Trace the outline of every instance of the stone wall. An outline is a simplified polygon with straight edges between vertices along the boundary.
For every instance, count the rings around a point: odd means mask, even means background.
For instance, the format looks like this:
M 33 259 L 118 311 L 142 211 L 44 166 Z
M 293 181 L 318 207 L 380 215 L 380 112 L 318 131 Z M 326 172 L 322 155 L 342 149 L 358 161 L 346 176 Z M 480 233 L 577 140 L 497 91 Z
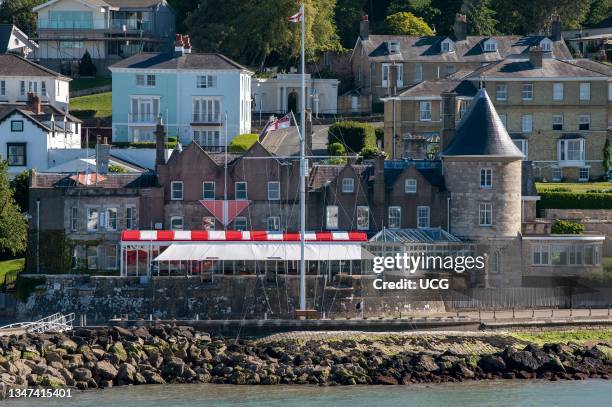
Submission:
M 612 257 L 612 210 L 595 210 L 573 209 L 545 209 L 545 217 L 548 219 L 563 219 L 581 222 L 585 227 L 585 231 L 590 232 L 597 232 L 606 236 L 603 246 L 602 253 L 602 257 Z

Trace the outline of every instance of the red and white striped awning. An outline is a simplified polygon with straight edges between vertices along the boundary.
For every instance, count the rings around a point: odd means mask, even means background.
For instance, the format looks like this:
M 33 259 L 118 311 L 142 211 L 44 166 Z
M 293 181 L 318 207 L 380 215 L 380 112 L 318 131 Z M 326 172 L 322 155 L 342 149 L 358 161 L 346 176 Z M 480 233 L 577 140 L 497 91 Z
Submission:
M 300 240 L 300 233 L 290 233 L 263 231 L 210 231 L 198 230 L 194 231 L 166 230 L 133 230 L 131 231 L 123 231 L 121 237 L 122 242 L 172 242 L 217 241 L 231 241 L 235 242 L 244 241 L 272 241 L 279 242 L 286 241 L 294 242 Z M 367 241 L 367 235 L 363 232 L 348 232 L 335 231 L 331 232 L 306 232 L 305 237 L 305 241 L 318 242 L 363 242 Z

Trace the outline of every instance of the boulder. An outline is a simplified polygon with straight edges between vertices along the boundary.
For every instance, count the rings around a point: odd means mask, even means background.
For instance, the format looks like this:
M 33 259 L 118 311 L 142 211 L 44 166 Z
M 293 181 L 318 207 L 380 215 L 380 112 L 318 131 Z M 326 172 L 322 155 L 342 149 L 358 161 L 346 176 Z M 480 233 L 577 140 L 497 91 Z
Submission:
M 163 374 L 176 377 L 180 377 L 184 374 L 185 364 L 181 359 L 175 357 L 171 357 L 169 361 L 165 364 L 162 370 Z
M 78 347 L 78 346 L 76 342 L 68 338 L 64 338 L 57 344 L 58 348 L 63 349 L 70 353 L 75 353 Z
M 133 365 L 126 363 L 122 363 L 119 367 L 117 375 L 117 379 L 129 384 L 130 383 L 134 383 L 136 380 L 137 369 Z
M 502 358 L 492 355 L 485 355 L 478 361 L 478 365 L 484 372 L 489 373 L 496 373 L 501 372 L 505 370 L 506 366 Z
M 146 370 L 142 372 L 142 374 L 145 379 L 147 384 L 165 384 L 166 382 L 158 373 L 151 371 Z
M 418 359 L 415 364 L 415 367 L 428 372 L 432 372 L 438 370 L 439 368 L 438 364 L 435 362 L 434 358 L 428 355 L 420 355 Z
M 95 370 L 96 374 L 102 378 L 102 379 L 111 380 L 117 376 L 118 372 L 117 368 L 112 364 L 108 361 L 105 360 L 96 362 L 95 366 Z
M 88 380 L 92 378 L 92 374 L 90 370 L 85 368 L 77 368 L 72 371 L 72 372 L 74 379 L 78 381 L 87 382 L 87 379 Z
M 377 375 L 375 378 L 375 383 L 385 385 L 397 385 L 398 383 L 397 378 L 396 380 L 393 376 Z
M 510 368 L 518 370 L 535 371 L 542 367 L 543 363 L 535 356 L 531 352 L 525 351 L 519 351 L 511 354 L 506 358 L 506 363 Z

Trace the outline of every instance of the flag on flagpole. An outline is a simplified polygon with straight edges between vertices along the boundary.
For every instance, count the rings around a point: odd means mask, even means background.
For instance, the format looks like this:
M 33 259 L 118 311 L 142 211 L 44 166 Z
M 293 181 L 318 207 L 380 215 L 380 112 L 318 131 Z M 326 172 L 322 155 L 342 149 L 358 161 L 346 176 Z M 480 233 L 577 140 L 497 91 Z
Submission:
M 288 21 L 295 23 L 303 21 L 302 20 L 302 10 L 300 9 L 297 13 L 293 15 L 288 18 Z
M 289 113 L 281 118 L 273 120 L 274 121 L 269 122 L 267 126 L 265 127 L 264 132 L 267 132 L 282 129 L 287 128 L 291 126 L 291 114 Z

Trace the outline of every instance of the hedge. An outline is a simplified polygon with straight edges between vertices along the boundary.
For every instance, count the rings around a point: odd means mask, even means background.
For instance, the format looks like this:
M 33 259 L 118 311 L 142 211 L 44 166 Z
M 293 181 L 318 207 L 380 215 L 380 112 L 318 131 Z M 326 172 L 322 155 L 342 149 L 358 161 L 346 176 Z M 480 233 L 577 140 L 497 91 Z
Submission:
M 230 142 L 229 147 L 229 151 L 235 153 L 239 153 L 246 152 L 259 138 L 259 134 L 250 133 L 245 134 L 241 134 L 237 136 Z
M 612 209 L 612 193 L 585 193 L 563 192 L 554 192 L 544 191 L 539 193 L 541 199 L 537 203 L 537 209 Z
M 376 147 L 376 140 L 375 129 L 371 124 L 367 123 L 354 122 L 350 121 L 336 123 L 329 127 L 328 134 L 328 145 L 337 142 L 343 143 L 346 148 L 347 153 L 358 153 L 365 147 Z
M 577 223 L 570 221 L 557 219 L 553 224 L 551 229 L 551 233 L 556 234 L 583 234 L 585 228 L 583 224 Z

